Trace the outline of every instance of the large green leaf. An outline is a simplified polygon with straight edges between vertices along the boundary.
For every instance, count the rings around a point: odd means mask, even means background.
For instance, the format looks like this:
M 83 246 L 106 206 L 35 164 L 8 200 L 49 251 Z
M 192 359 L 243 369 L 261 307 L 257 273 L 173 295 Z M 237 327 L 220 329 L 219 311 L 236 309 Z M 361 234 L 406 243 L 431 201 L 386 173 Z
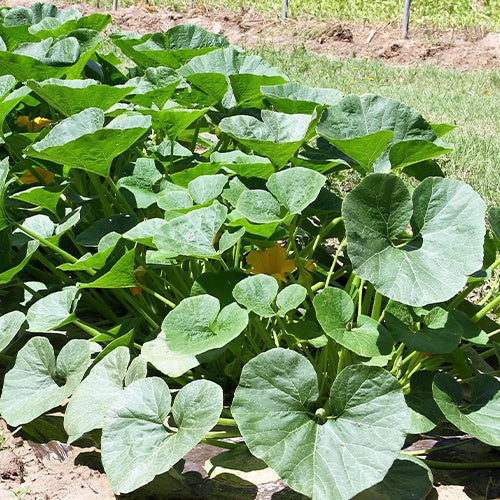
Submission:
M 292 214 L 299 214 L 315 200 L 326 181 L 326 177 L 315 171 L 300 167 L 294 167 L 271 175 L 266 184 L 268 188 L 278 200 L 283 205 L 287 208 L 288 212 Z
M 144 75 L 130 79 L 126 85 L 136 87 L 129 94 L 129 99 L 132 103 L 151 108 L 153 104 L 161 108 L 164 106 L 167 101 L 172 95 L 179 84 L 182 80 L 181 76 L 170 68 L 162 67 L 152 68 L 145 69 Z
M 245 218 L 252 223 L 264 224 L 282 221 L 282 215 L 279 202 L 268 191 L 257 189 L 254 190 L 244 190 L 238 198 L 236 205 L 236 209 L 240 216 Z
M 498 379 L 490 375 L 482 374 L 475 376 L 471 385 L 470 403 L 464 403 L 462 399 L 462 388 L 450 375 L 439 373 L 434 377 L 432 389 L 435 401 L 447 419 L 461 431 L 472 435 L 478 439 L 493 446 L 500 446 L 500 383 Z
M 99 108 L 105 111 L 118 102 L 131 91 L 134 87 L 114 87 L 102 84 L 97 81 L 89 79 L 85 80 L 64 80 L 52 78 L 39 83 L 33 80 L 27 82 L 28 87 L 56 110 L 66 117 L 76 114 L 88 108 Z
M 102 109 L 96 108 L 89 108 L 61 121 L 41 140 L 35 143 L 26 150 L 26 154 L 32 157 L 45 159 L 73 168 L 78 168 L 104 176 L 108 176 L 113 159 L 131 147 L 149 128 L 151 124 L 151 118 L 137 113 L 125 113 L 119 116 L 104 126 L 104 113 Z
M 154 236 L 153 241 L 158 249 L 180 255 L 203 257 L 216 257 L 218 254 L 214 247 L 214 241 L 217 234 L 226 218 L 228 208 L 215 201 L 211 206 L 197 209 L 173 219 L 159 229 L 159 232 Z
M 294 82 L 279 85 L 265 86 L 261 86 L 261 92 L 272 105 L 277 112 L 289 113 L 312 114 L 317 105 L 331 106 L 338 103 L 344 95 L 339 91 L 327 88 L 313 88 Z
M 21 327 L 25 320 L 25 315 L 20 311 L 12 311 L 1 316 L 0 317 L 0 352 L 7 347 L 10 342 L 15 336 L 19 331 Z
M 111 37 L 116 45 L 136 63 L 145 67 L 160 65 L 173 68 L 177 68 L 193 57 L 198 56 L 229 45 L 228 41 L 223 35 L 211 33 L 196 25 L 185 24 L 172 27 L 164 33 L 156 33 L 140 37 L 134 34 L 116 34 Z
M 62 348 L 56 361 L 53 348 L 47 338 L 41 337 L 33 337 L 18 353 L 14 367 L 6 374 L 0 401 L 0 413 L 9 425 L 16 426 L 29 422 L 51 409 L 61 404 L 70 395 L 80 382 L 89 366 L 91 353 L 90 344 L 87 340 L 72 339 Z
M 315 296 L 313 303 L 317 319 L 326 334 L 341 345 L 362 356 L 371 357 L 389 354 L 392 349 L 392 340 L 388 331 L 380 324 L 371 318 L 361 315 L 357 317 L 356 324 L 351 327 L 350 323 L 354 313 L 354 305 L 350 296 L 343 289 L 328 287 L 320 294 Z
M 316 500 L 347 499 L 382 480 L 398 455 L 403 443 L 409 423 L 409 416 L 400 385 L 393 376 L 381 368 L 353 365 L 345 368 L 336 379 L 326 402 L 319 399 L 316 372 L 308 360 L 296 352 L 282 349 L 273 349 L 257 356 L 244 366 L 231 410 L 250 452 L 264 461 L 292 488 Z
M 135 248 L 119 254 L 108 262 L 106 262 L 106 266 L 94 277 L 92 281 L 78 284 L 78 288 L 98 288 L 109 289 L 128 288 L 138 286 L 134 274 L 135 266 Z
M 404 342 L 410 349 L 431 354 L 443 354 L 452 352 L 458 345 L 463 334 L 463 330 L 453 311 L 449 312 L 439 307 L 434 307 L 424 318 L 424 323 L 420 330 L 414 331 L 408 327 L 397 318 L 388 312 L 385 316 L 385 322 L 388 329 L 396 341 Z
M 117 181 L 117 186 L 130 204 L 138 208 L 147 208 L 154 204 L 158 200 L 159 194 L 155 192 L 154 185 L 163 177 L 152 158 L 137 158 L 135 162 L 128 171 L 124 172 L 122 177 Z
M 238 101 L 247 105 L 259 105 L 262 97 L 260 87 L 267 84 L 285 83 L 288 79 L 281 71 L 275 68 L 258 56 L 249 56 L 242 54 L 233 46 L 228 48 L 211 52 L 211 53 L 196 57 L 178 70 L 187 80 L 228 109 L 235 107 Z M 234 91 L 230 82 L 234 84 Z
M 26 318 L 29 326 L 28 330 L 34 332 L 49 332 L 61 327 L 70 322 L 74 319 L 74 310 L 76 306 L 78 290 L 73 286 L 69 286 L 60 291 L 52 293 L 40 299 L 31 306 L 27 312 Z
M 244 145 L 252 149 L 258 154 L 268 157 L 277 168 L 283 167 L 302 145 L 306 141 L 310 138 L 317 121 L 316 114 L 310 115 L 296 114 L 292 115 L 264 110 L 261 113 L 261 120 L 249 115 L 240 115 L 224 118 L 219 125 L 220 129 Z
M 420 163 L 437 157 L 452 151 L 453 148 L 433 143 L 434 142 L 418 139 L 416 140 L 407 140 L 394 144 L 389 151 L 389 159 L 392 168 L 402 168 Z
M 215 383 L 205 380 L 194 381 L 184 387 L 177 393 L 172 409 L 174 430 L 167 422 L 171 405 L 171 396 L 167 384 L 159 378 L 153 377 L 136 381 L 129 385 L 108 413 L 103 430 L 102 439 L 102 463 L 115 493 L 124 493 L 132 491 L 149 482 L 157 475 L 167 471 L 197 444 L 217 422 L 223 405 L 223 394 L 221 388 Z
M 64 424 L 65 429 L 69 436 L 71 441 L 92 430 L 102 428 L 105 415 L 109 408 L 118 398 L 121 394 L 123 389 L 123 382 L 125 378 L 130 358 L 128 347 L 120 346 L 113 350 L 94 366 L 88 375 L 75 390 L 65 411 Z
M 412 199 L 403 181 L 395 176 L 380 174 L 373 174 L 368 176 L 352 191 L 346 196 L 342 206 L 342 214 L 345 224 L 349 257 L 357 274 L 362 278 L 373 283 L 378 291 L 386 296 L 402 303 L 417 306 L 444 301 L 456 294 L 465 284 L 468 276 L 482 267 L 483 250 L 485 203 L 467 184 L 455 180 L 432 177 L 426 179 L 414 190 Z M 410 223 L 412 235 L 405 234 Z
M 41 186 L 30 187 L 19 192 L 15 193 L 10 196 L 11 199 L 16 199 L 35 206 L 39 209 L 44 208 L 57 216 L 57 206 L 62 194 L 67 188 L 67 184 L 63 183 L 62 184 L 48 187 L 48 186 L 41 187 Z
M 401 454 L 394 463 L 384 479 L 380 482 L 359 494 L 355 496 L 353 500 L 398 500 L 403 498 L 406 500 L 425 500 L 433 486 L 433 477 L 430 470 L 423 460 L 405 454 Z
M 218 298 L 203 294 L 183 299 L 166 317 L 161 326 L 162 331 L 165 335 L 166 343 L 169 350 L 175 353 L 180 353 L 184 355 L 195 355 L 224 346 L 239 335 L 246 327 L 248 323 L 248 313 L 235 303 L 230 304 L 221 309 Z
M 411 425 L 408 433 L 415 434 L 426 433 L 437 427 L 435 426 L 446 419 L 434 400 L 432 389 L 433 380 L 436 373 L 424 370 L 419 370 L 412 375 L 410 379 L 410 392 L 406 396 L 406 402 L 410 410 L 411 418 Z
M 266 179 L 274 172 L 274 169 L 271 162 L 266 158 L 255 155 L 248 155 L 238 150 L 226 152 L 214 152 L 210 157 L 211 161 L 219 163 L 227 169 L 243 177 L 256 177 Z
M 392 99 L 372 94 L 359 95 L 348 95 L 337 104 L 326 109 L 322 116 L 321 123 L 317 126 L 318 133 L 332 142 L 343 151 L 342 141 L 349 141 L 375 134 L 381 131 L 392 131 L 393 135 L 389 142 L 389 146 L 404 140 L 416 139 L 434 142 L 437 136 L 430 124 L 424 120 L 418 112 L 404 104 Z M 387 172 L 392 168 L 388 156 L 388 150 L 382 155 L 380 140 L 364 144 L 378 159 L 376 163 L 371 162 L 370 168 L 378 172 Z M 362 158 L 367 154 L 368 150 L 357 149 Z M 350 148 L 344 152 L 349 156 L 354 155 L 354 150 Z M 355 141 L 345 143 L 350 146 L 354 145 Z M 359 161 L 356 156 L 352 156 L 355 160 Z
M 156 339 L 144 343 L 141 350 L 141 355 L 145 360 L 153 365 L 157 370 L 170 377 L 179 377 L 189 370 L 199 365 L 201 363 L 195 355 L 171 351 L 167 346 L 164 333 L 160 333 Z

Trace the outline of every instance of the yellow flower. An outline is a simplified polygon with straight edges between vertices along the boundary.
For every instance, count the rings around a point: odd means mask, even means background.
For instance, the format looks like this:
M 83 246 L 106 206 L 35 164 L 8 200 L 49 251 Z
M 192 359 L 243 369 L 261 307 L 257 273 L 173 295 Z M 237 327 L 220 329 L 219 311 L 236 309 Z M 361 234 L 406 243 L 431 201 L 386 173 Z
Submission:
M 15 125 L 19 127 L 29 127 L 30 121 L 29 117 L 25 115 L 21 115 L 17 117 L 15 121 Z
M 29 132 L 37 132 L 48 125 L 53 122 L 49 118 L 37 117 L 32 120 L 31 121 L 27 115 L 21 115 L 16 118 L 15 123 L 18 127 L 26 127 Z
M 34 132 L 38 132 L 39 131 L 43 128 L 49 125 L 53 121 L 49 119 L 41 117 L 37 117 L 33 119 L 34 125 Z
M 286 249 L 277 243 L 274 247 L 269 248 L 262 251 L 256 250 L 250 251 L 246 258 L 247 263 L 253 267 L 248 271 L 257 274 L 266 274 L 272 276 L 279 281 L 286 282 L 285 273 L 292 273 L 296 268 L 297 261 L 295 260 L 287 259 Z
M 45 183 L 50 184 L 53 180 L 55 176 L 53 173 L 45 169 L 37 167 L 32 168 L 37 174 Z M 34 174 L 31 170 L 27 170 L 20 178 L 21 183 L 27 185 L 34 184 L 40 182 L 38 177 L 34 175 Z

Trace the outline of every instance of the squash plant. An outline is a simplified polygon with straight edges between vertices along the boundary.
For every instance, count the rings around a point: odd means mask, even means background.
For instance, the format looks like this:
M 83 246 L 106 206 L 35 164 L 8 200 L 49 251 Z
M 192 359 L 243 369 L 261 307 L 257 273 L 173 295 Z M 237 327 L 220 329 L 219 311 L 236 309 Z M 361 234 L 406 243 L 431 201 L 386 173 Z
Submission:
M 499 326 L 490 317 L 498 308 L 499 209 L 491 209 L 486 230 L 486 205 L 467 183 L 445 178 L 435 158 L 452 150 L 441 138 L 452 127 L 427 122 L 417 111 L 391 99 L 370 94 L 359 96 L 299 85 L 261 59 L 230 45 L 224 37 L 187 24 L 154 34 L 114 33 L 106 40 L 113 52 L 102 52 L 100 33 L 111 19 L 103 14 L 86 15 L 37 2 L 30 7 L 0 9 L 0 243 L 0 361 L 6 370 L 0 401 L 0 415 L 12 426 L 23 426 L 28 433 L 47 426 L 47 413 L 64 412 L 64 438 L 71 442 L 93 439 L 101 451 L 104 468 L 116 493 L 131 492 L 169 470 L 200 441 L 238 451 L 244 447 L 274 470 L 291 488 L 313 499 L 360 498 L 414 477 L 415 498 L 424 498 L 432 485 L 430 467 L 449 465 L 401 453 L 407 438 L 444 424 L 492 445 L 500 447 Z M 474 304 L 468 295 L 491 278 L 489 291 Z M 351 190 L 338 189 L 348 181 Z

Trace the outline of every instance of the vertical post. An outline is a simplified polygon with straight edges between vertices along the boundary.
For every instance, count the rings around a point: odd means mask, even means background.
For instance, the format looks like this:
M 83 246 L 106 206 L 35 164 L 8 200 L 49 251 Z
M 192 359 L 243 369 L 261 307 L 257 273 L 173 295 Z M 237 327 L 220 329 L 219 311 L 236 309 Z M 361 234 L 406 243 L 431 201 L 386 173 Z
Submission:
M 118 6 L 118 0 L 113 0 L 112 7 L 113 10 L 116 11 Z
M 193 9 L 194 5 L 194 0 L 189 0 L 189 9 Z
M 402 27 L 402 35 L 405 40 L 408 37 L 409 19 L 409 17 L 411 0 L 405 0 L 403 16 Z
M 288 0 L 282 0 L 282 4 L 281 19 L 284 20 L 287 18 L 288 4 Z

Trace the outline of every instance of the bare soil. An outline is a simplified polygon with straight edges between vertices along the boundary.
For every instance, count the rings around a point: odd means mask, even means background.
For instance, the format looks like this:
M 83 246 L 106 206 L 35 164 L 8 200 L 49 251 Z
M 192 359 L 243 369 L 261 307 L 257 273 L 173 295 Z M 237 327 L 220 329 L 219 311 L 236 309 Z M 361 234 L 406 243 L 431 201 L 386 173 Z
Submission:
M 163 31 L 177 24 L 186 23 L 197 24 L 210 31 L 224 34 L 232 44 L 248 47 L 265 44 L 275 48 L 303 46 L 308 50 L 334 58 L 341 57 L 373 58 L 382 60 L 390 64 L 410 66 L 425 62 L 462 70 L 471 70 L 500 68 L 500 33 L 488 33 L 484 27 L 469 28 L 465 31 L 424 29 L 410 31 L 409 39 L 402 39 L 400 28 L 388 24 L 374 25 L 324 21 L 313 18 L 289 19 L 283 22 L 275 16 L 242 9 L 236 12 L 222 9 L 215 10 L 198 3 L 192 10 L 172 11 L 151 6 L 145 0 L 139 5 L 108 12 L 87 4 L 73 5 L 84 13 L 109 12 L 115 19 L 109 29 L 113 31 L 134 31 L 140 33 Z M 0 0 L 0 4 L 11 6 L 30 4 L 27 0 Z M 68 3 L 59 5 L 68 7 Z

